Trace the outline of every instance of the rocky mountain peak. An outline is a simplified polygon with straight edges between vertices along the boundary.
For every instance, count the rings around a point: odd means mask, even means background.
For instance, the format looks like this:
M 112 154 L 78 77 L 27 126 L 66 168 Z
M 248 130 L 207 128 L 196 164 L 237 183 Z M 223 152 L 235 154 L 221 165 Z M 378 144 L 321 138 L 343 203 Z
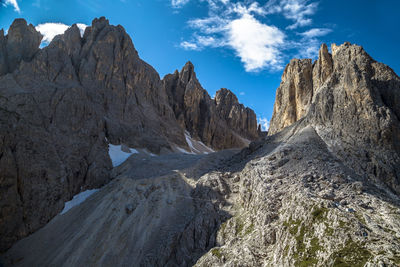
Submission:
M 330 75 L 331 74 L 333 70 L 333 66 L 332 55 L 328 52 L 328 48 L 326 44 L 322 44 L 320 49 L 319 52 L 319 56 L 313 67 L 313 87 L 316 88 L 320 87 Z
M 187 130 L 195 138 L 210 146 L 214 149 L 218 150 L 230 147 L 242 147 L 248 144 L 249 140 L 254 140 L 258 138 L 256 114 L 251 110 L 238 103 L 237 97 L 230 91 L 226 89 L 222 89 L 217 92 L 215 101 L 210 96 L 202 87 L 196 76 L 193 65 L 189 60 L 178 74 L 177 70 L 174 74 L 166 75 L 163 80 L 164 88 L 168 96 L 169 102 L 174 111 L 177 120 L 181 127 Z
M 194 65 L 191 63 L 193 62 L 188 61 L 184 66 L 181 71 L 179 75 L 180 76 L 180 80 L 185 84 L 189 83 L 189 82 L 192 78 L 197 80 L 194 68 Z
M 229 90 L 225 88 L 222 88 L 216 92 L 215 97 L 216 104 L 219 105 L 223 102 L 227 103 L 227 102 L 233 105 L 238 104 L 239 102 L 235 94 Z
M 283 75 L 281 85 L 277 90 L 275 106 L 269 133 L 271 135 L 298 121 L 315 126 L 322 139 L 329 145 L 331 150 L 340 158 L 347 158 L 346 164 L 355 170 L 367 180 L 383 184 L 396 192 L 400 192 L 399 179 L 400 167 L 400 123 L 399 119 L 400 89 L 400 79 L 389 67 L 373 60 L 364 50 L 361 46 L 351 44 L 347 42 L 339 46 L 332 44 L 332 57 L 328 51 L 326 45 L 321 46 L 318 60 L 311 66 L 311 59 L 301 60 L 292 60 L 287 66 Z M 358 153 L 362 153 L 357 157 L 353 156 Z
M 9 29 L 7 36 L 3 37 L 4 33 L 0 34 L 0 47 L 1 51 L 0 60 L 0 75 L 4 74 L 8 72 L 13 72 L 17 67 L 21 61 L 30 61 L 38 50 L 39 50 L 39 46 L 43 37 L 40 33 L 36 31 L 35 27 L 31 24 L 28 25 L 25 19 L 15 19 Z
M 308 110 L 310 104 L 313 96 L 313 83 L 312 79 L 313 75 L 312 59 L 292 59 L 286 67 L 283 73 L 281 83 L 276 93 L 276 99 L 274 105 L 273 115 L 271 120 L 270 127 L 268 131 L 270 135 L 280 131 L 283 128 L 295 122 L 304 116 Z

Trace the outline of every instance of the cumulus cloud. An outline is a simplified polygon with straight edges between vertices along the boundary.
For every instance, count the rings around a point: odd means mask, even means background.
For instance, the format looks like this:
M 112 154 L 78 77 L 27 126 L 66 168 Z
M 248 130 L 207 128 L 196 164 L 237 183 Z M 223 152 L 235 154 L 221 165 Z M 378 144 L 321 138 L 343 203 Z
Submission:
M 208 4 L 208 16 L 201 18 L 194 18 L 188 21 L 188 26 L 194 30 L 190 38 L 181 42 L 180 46 L 185 49 L 198 51 L 208 48 L 230 48 L 242 62 L 246 71 L 255 72 L 265 69 L 278 70 L 282 69 L 285 55 L 290 56 L 299 55 L 308 57 L 318 51 L 319 43 L 318 38 L 327 34 L 332 31 L 327 28 L 318 28 L 308 29 L 298 32 L 297 28 L 309 26 L 313 23 L 311 17 L 317 10 L 318 4 L 309 0 L 269 0 L 268 2 L 251 0 L 232 1 L 226 0 L 196 0 Z M 272 14 L 281 16 L 284 22 L 288 20 L 287 27 L 280 28 L 273 24 L 270 18 Z M 297 54 L 292 51 L 290 55 L 285 51 L 297 49 Z
M 258 117 L 258 124 L 261 125 L 261 130 L 264 131 L 268 131 L 270 122 L 267 118 L 260 117 L 259 119 Z
M 13 6 L 15 11 L 19 13 L 20 13 L 20 9 L 18 4 L 17 1 L 18 0 L 5 0 L 3 4 L 5 6 L 9 5 Z
M 246 71 L 256 71 L 268 66 L 275 68 L 279 68 L 280 64 L 281 64 L 280 53 L 278 46 L 283 43 L 285 35 L 277 28 L 273 26 L 269 26 L 260 22 L 251 15 L 246 14 L 240 18 L 230 22 L 228 34 L 229 45 L 236 51 L 236 53 L 244 64 Z
M 56 35 L 62 34 L 71 26 L 61 23 L 42 23 L 44 24 L 40 24 L 35 27 L 37 31 L 38 31 L 43 35 L 42 44 L 47 44 L 51 42 Z M 87 25 L 78 22 L 77 27 L 79 28 L 81 35 L 82 36 Z

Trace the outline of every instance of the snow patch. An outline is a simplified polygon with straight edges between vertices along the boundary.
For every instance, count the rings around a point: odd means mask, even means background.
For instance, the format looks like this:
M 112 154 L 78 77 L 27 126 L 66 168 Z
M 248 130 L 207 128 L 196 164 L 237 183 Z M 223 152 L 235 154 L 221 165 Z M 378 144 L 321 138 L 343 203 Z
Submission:
M 212 152 L 216 152 L 214 150 L 204 144 L 203 142 L 199 141 L 193 139 L 188 131 L 184 131 L 186 132 L 184 133 L 186 141 L 190 149 L 190 151 L 186 151 L 185 149 L 178 147 L 176 148 L 181 152 L 187 154 L 207 154 Z
M 94 193 L 98 191 L 100 189 L 91 189 L 93 190 L 88 190 L 81 192 L 73 197 L 73 199 L 65 203 L 64 209 L 62 210 L 60 214 L 62 215 L 63 214 L 70 210 L 72 208 L 79 205 L 83 202 L 90 196 Z
M 137 154 L 139 153 L 138 150 L 137 150 L 133 148 L 127 148 L 128 152 L 123 151 L 121 145 L 115 145 L 109 144 L 109 155 L 112 161 L 113 168 L 114 167 L 116 167 L 123 163 L 127 158 L 133 154 Z
M 188 131 L 185 131 L 185 135 L 186 141 L 188 145 L 191 150 L 191 152 L 198 154 L 202 153 L 201 152 L 193 146 L 192 138 L 191 137 Z
M 180 147 L 176 147 L 176 149 L 182 153 L 189 154 L 195 154 L 195 153 L 187 151 L 184 149 Z

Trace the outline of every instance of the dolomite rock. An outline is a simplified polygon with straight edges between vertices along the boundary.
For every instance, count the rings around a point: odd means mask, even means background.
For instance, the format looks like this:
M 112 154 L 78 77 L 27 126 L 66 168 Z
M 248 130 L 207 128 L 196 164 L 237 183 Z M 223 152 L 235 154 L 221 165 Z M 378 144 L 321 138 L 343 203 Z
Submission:
M 62 35 L 57 36 L 46 48 L 39 49 L 41 36 L 32 25 L 27 25 L 24 19 L 16 19 L 5 36 L 0 32 L 0 72 L 0 129 L 0 251 L 5 250 L 17 240 L 37 230 L 62 210 L 64 203 L 82 190 L 101 186 L 110 180 L 111 161 L 108 155 L 106 139 L 113 144 L 124 143 L 131 147 L 143 147 L 156 153 L 163 149 L 169 149 L 173 143 L 185 148 L 186 144 L 182 129 L 177 124 L 162 87 L 160 79 L 156 71 L 140 59 L 129 37 L 121 26 L 110 26 L 105 17 L 93 21 L 92 26 L 87 28 L 82 39 L 75 24 Z
M 7 249 L 17 240 L 36 231 L 62 210 L 64 203 L 80 191 L 101 186 L 110 181 L 111 162 L 108 153 L 108 144 L 123 144 L 128 147 L 145 149 L 153 153 L 167 152 L 177 146 L 188 149 L 184 134 L 186 128 L 200 140 L 204 140 L 218 149 L 245 146 L 248 142 L 237 133 L 230 131 L 227 123 L 216 115 L 215 103 L 202 88 L 195 77 L 192 66 L 185 67 L 180 78 L 188 93 L 175 104 L 166 92 L 158 74 L 152 67 L 140 59 L 131 39 L 122 26 L 111 26 L 106 18 L 93 19 L 92 25 L 86 29 L 82 38 L 76 24 L 67 29 L 65 33 L 55 37 L 48 46 L 40 49 L 41 34 L 22 19 L 16 19 L 4 37 L 4 30 L 0 32 L 0 251 Z M 182 105 L 189 107 L 182 118 L 174 115 Z M 244 137 L 254 137 L 240 130 Z
M 256 116 L 253 110 L 240 104 L 236 96 L 229 90 L 224 87 L 216 92 L 215 98 L 216 108 L 216 112 L 226 121 L 229 128 L 233 130 L 241 136 L 246 138 L 250 140 L 256 140 L 259 136 L 257 128 L 257 121 Z
M 372 180 L 383 186 L 387 186 L 396 193 L 400 192 L 399 182 L 400 178 L 400 124 L 399 120 L 400 86 L 400 78 L 387 66 L 372 59 L 360 46 L 345 43 L 339 46 L 332 45 L 332 56 L 328 53 L 326 45 L 321 45 L 320 56 L 312 68 L 313 77 L 309 75 L 311 67 L 311 60 L 300 61 L 294 60 L 286 67 L 281 85 L 278 89 L 274 112 L 271 122 L 270 135 L 276 133 L 286 126 L 303 118 L 305 124 L 313 125 L 319 134 L 336 156 L 346 161 L 347 166 L 354 169 L 367 180 Z M 297 117 L 299 102 L 293 100 L 300 98 L 306 94 L 307 101 L 303 101 L 302 110 L 308 111 Z M 287 90 L 295 80 L 299 81 L 296 91 Z M 300 66 L 299 62 L 308 62 Z
M 235 147 L 244 147 L 250 142 L 245 139 L 254 140 L 258 138 L 257 125 L 256 117 L 253 111 L 238 103 L 237 99 L 230 90 L 222 89 L 217 92 L 215 102 L 209 95 L 206 90 L 204 90 L 196 77 L 193 64 L 191 62 L 187 62 L 180 72 L 177 71 L 173 74 L 166 75 L 163 79 L 163 83 L 165 91 L 176 118 L 181 127 L 187 130 L 194 138 L 199 140 L 217 150 Z
M 312 81 L 313 73 L 313 69 L 311 59 L 292 59 L 285 69 L 283 74 L 281 83 L 276 93 L 276 99 L 274 105 L 273 115 L 271 119 L 270 126 L 267 133 L 270 135 L 278 132 L 285 127 L 290 125 L 304 116 L 308 110 L 309 106 L 311 103 L 313 95 L 313 85 Z

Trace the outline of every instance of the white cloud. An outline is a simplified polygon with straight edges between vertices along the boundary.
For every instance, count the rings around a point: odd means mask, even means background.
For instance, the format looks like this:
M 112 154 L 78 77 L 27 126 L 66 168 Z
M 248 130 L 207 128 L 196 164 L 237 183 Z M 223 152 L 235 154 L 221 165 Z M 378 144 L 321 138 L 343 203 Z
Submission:
M 185 49 L 198 51 L 208 48 L 229 48 L 239 57 L 246 71 L 253 72 L 265 69 L 278 70 L 283 68 L 283 62 L 289 57 L 301 55 L 301 56 L 314 57 L 320 44 L 318 38 L 327 34 L 332 30 L 325 28 L 306 29 L 301 32 L 292 31 L 300 27 L 305 27 L 312 24 L 311 16 L 317 11 L 318 4 L 312 0 L 270 0 L 265 4 L 259 4 L 263 1 L 247 0 L 230 1 L 226 0 L 196 0 L 208 6 L 208 16 L 200 18 L 194 18 L 188 21 L 188 26 L 194 30 L 191 37 L 181 42 L 180 46 Z M 279 28 L 271 22 L 271 14 L 276 15 L 289 22 L 287 28 Z
M 267 118 L 263 118 L 261 117 L 259 118 L 258 119 L 258 124 L 262 125 L 261 126 L 261 130 L 264 131 L 268 131 L 270 122 Z
M 245 92 L 240 92 L 239 95 L 244 96 L 245 94 Z
M 313 38 L 323 36 L 328 34 L 333 31 L 332 30 L 327 28 L 314 28 L 302 33 L 299 34 L 301 35 L 308 38 Z
M 239 19 L 233 20 L 229 25 L 228 38 L 229 44 L 236 52 L 236 53 L 244 64 L 246 71 L 256 71 L 269 66 L 273 68 L 277 68 L 281 65 L 280 52 L 277 46 L 283 43 L 285 36 L 278 28 L 261 23 L 251 15 L 246 14 Z
M 78 23 L 76 24 L 78 28 L 80 31 L 81 37 L 83 37 L 85 30 L 88 26 L 88 25 L 82 23 Z
M 5 6 L 9 5 L 13 6 L 15 11 L 19 13 L 20 13 L 20 9 L 18 4 L 17 1 L 18 0 L 5 0 L 3 4 Z
M 171 3 L 172 7 L 176 8 L 180 8 L 189 2 L 189 0 L 171 0 Z
M 40 24 L 35 27 L 37 31 L 39 31 L 43 36 L 42 44 L 47 44 L 51 42 L 56 35 L 63 34 L 70 26 L 67 25 L 62 23 L 42 23 L 44 24 Z M 81 35 L 82 36 L 87 25 L 78 22 L 77 27 L 79 28 Z
M 312 19 L 307 16 L 313 15 L 316 11 L 318 5 L 316 2 L 312 3 L 308 3 L 308 0 L 283 0 L 280 4 L 282 8 L 282 12 L 285 18 L 289 19 L 294 21 L 295 23 L 286 27 L 289 29 L 295 29 L 299 27 L 303 27 L 312 24 Z
M 182 41 L 184 42 L 181 42 L 180 46 L 185 49 L 188 50 L 201 50 L 201 48 L 195 43 L 186 41 Z

